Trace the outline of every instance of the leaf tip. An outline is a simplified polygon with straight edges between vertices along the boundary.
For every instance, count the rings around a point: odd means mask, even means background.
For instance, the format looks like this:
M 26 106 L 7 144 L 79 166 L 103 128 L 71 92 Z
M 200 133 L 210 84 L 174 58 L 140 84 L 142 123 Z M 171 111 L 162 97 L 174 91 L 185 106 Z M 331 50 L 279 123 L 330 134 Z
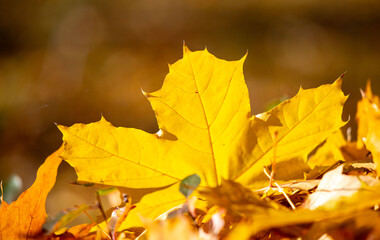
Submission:
M 347 72 L 348 71 L 346 71 L 342 73 L 339 78 L 343 78 Z
M 141 87 L 140 89 L 143 95 L 147 98 L 151 97 L 151 94 L 147 92 L 145 92 Z M 169 65 L 169 70 L 170 68 L 170 63 Z
M 248 55 L 248 50 L 247 50 L 243 57 L 239 60 L 241 63 L 244 63 Z
M 100 122 L 107 122 L 107 121 L 103 115 L 102 113 L 101 116 Z
M 367 96 L 370 98 L 372 98 L 373 94 L 372 93 L 371 83 L 371 79 L 368 79 L 367 81 L 365 93 L 366 93 L 366 97 Z
M 244 55 L 241 59 L 241 60 L 245 61 L 246 57 L 247 58 L 249 50 L 248 52 L 248 49 L 247 49 L 245 54 Z
M 186 45 L 184 41 L 183 44 L 183 55 L 187 54 L 191 52 L 187 46 Z
M 367 98 L 366 93 L 361 89 L 359 89 L 361 94 L 361 97 L 364 98 L 362 99 Z
M 342 89 L 341 90 L 343 80 L 342 76 L 346 73 L 344 73 L 336 80 L 335 81 L 332 85 L 336 87 L 338 90 L 342 91 Z M 343 98 L 342 103 L 345 103 L 347 99 L 349 96 L 349 94 L 345 95 L 344 95 L 343 91 L 342 94 L 343 94 Z
M 341 88 L 342 83 L 343 79 L 343 77 L 345 73 L 344 73 L 336 80 L 334 80 L 336 81 L 332 84 L 335 85 L 339 88 Z
M 55 124 L 59 130 L 63 133 L 63 131 L 64 131 L 68 128 L 66 126 L 55 123 Z

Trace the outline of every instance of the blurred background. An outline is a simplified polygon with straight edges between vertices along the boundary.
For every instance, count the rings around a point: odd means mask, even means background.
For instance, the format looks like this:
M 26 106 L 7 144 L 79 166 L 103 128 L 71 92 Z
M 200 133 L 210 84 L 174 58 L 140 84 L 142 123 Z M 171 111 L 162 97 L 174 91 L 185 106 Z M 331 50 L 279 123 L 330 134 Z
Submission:
M 248 51 L 248 57 L 244 66 L 245 76 L 249 90 L 253 114 L 263 112 L 267 105 L 279 99 L 294 96 L 300 87 L 309 88 L 332 82 L 347 70 L 343 84 L 343 91 L 350 96 L 345 108 L 344 119 L 351 117 L 350 125 L 355 133 L 355 113 L 356 103 L 360 98 L 359 88 L 364 88 L 367 79 L 371 77 L 374 92 L 380 95 L 380 2 L 375 0 L 317 1 L 292 0 L 279 2 L 243 0 L 236 1 L 190 0 L 80 1 L 75 0 L 35 1 L 22 0 L 14 1 L 0 0 L 0 178 L 6 180 L 13 173 L 17 174 L 23 182 L 22 190 L 28 188 L 34 180 L 37 169 L 47 156 L 61 145 L 61 135 L 54 123 L 69 125 L 79 122 L 87 123 L 99 120 L 102 113 L 113 125 L 139 128 L 153 133 L 157 131 L 156 120 L 148 102 L 142 94 L 140 89 L 150 92 L 159 89 L 168 70 L 167 63 L 172 63 L 181 58 L 183 40 L 192 51 L 206 48 L 217 57 L 229 60 L 238 60 Z M 53 213 L 73 205 L 95 201 L 93 189 L 70 185 L 76 179 L 74 171 L 64 162 L 59 169 L 57 184 L 48 198 L 47 211 Z

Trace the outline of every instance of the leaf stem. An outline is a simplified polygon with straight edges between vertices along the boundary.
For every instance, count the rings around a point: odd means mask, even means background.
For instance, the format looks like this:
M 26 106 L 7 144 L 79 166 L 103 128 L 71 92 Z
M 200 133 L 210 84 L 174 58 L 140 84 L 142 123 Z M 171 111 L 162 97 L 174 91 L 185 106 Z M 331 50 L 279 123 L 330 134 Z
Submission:
M 88 216 L 93 223 L 95 223 L 98 228 L 110 239 L 112 239 L 110 235 L 99 226 L 99 224 L 97 224 L 95 220 L 90 216 L 86 210 L 82 211 Z
M 270 189 L 273 185 L 274 179 L 274 175 L 276 167 L 276 155 L 277 151 L 278 137 L 278 131 L 275 131 L 273 135 L 273 142 L 274 140 L 273 146 L 273 150 L 272 167 L 270 177 L 269 187 Z
M 273 181 L 274 185 L 277 187 L 279 192 L 283 194 L 285 198 L 288 202 L 292 209 L 295 210 L 296 208 L 292 201 L 291 200 L 280 185 L 277 183 Z M 264 170 L 263 170 L 265 174 L 268 178 L 271 178 L 271 174 L 270 176 L 264 167 Z M 268 191 L 270 189 L 270 185 L 269 187 Z

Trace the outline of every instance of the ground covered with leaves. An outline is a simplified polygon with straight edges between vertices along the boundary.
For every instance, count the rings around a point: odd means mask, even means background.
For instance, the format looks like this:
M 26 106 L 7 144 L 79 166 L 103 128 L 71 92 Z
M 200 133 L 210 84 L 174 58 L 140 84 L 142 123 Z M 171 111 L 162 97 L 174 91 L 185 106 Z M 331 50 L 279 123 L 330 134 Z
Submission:
M 338 78 L 334 83 L 307 90 L 301 88 L 297 95 L 264 113 L 252 116 L 248 93 L 243 74 L 243 64 L 246 56 L 237 61 L 227 61 L 216 58 L 206 50 L 192 52 L 185 45 L 183 59 L 169 66 L 169 71 L 160 90 L 152 93 L 143 93 L 151 103 L 158 122 L 159 132 L 152 134 L 133 128 L 115 127 L 103 117 L 100 121 L 88 124 L 75 124 L 70 127 L 57 125 L 63 136 L 63 146 L 44 161 L 38 172 L 35 183 L 14 202 L 9 204 L 2 200 L 0 211 L 0 239 L 224 239 L 380 239 L 380 184 L 378 178 L 380 155 L 380 99 L 371 92 L 370 82 L 358 103 L 356 118 L 358 126 L 357 141 L 346 140 L 340 129 L 348 122 L 342 120 L 343 105 L 347 98 L 341 90 L 342 78 Z M 46 217 L 45 206 L 46 197 L 55 183 L 58 167 L 63 159 L 75 169 L 78 176 L 76 184 L 98 186 L 97 202 L 94 206 L 80 205 L 65 210 L 54 216 Z M 66 228 L 68 223 L 80 214 L 87 214 L 91 223 Z M 92 209 L 99 210 L 99 216 L 96 220 L 87 213 Z

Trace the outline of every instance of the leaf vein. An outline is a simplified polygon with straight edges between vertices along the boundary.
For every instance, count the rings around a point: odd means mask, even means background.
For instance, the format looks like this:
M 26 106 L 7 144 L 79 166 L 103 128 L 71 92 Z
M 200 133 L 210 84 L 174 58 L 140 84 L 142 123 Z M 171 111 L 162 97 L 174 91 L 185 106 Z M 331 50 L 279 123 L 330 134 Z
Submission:
M 104 149 L 98 146 L 97 145 L 90 142 L 85 139 L 78 136 L 79 135 L 74 134 L 67 130 L 67 134 L 68 133 L 89 144 L 90 145 L 115 157 L 129 162 L 135 165 L 140 166 L 152 171 L 163 175 L 174 179 L 180 181 L 180 179 L 173 176 L 169 175 L 157 170 L 147 166 L 140 163 L 140 164 L 135 162 L 131 160 L 115 154 Z
M 216 165 L 216 161 L 213 147 L 211 134 L 207 116 L 206 112 L 201 95 L 200 96 L 198 87 L 197 83 L 197 79 L 196 81 L 194 70 L 190 59 L 190 56 L 187 57 L 189 64 L 190 68 L 192 72 L 194 84 L 198 93 L 199 94 L 197 94 L 202 108 L 205 121 L 207 128 L 208 135 L 209 137 L 209 141 L 212 157 L 214 168 L 214 173 L 216 182 L 219 186 L 219 181 L 217 169 Z M 202 67 L 205 61 L 205 57 L 204 57 L 202 65 Z
M 299 121 L 292 127 L 281 137 L 279 138 L 277 142 L 279 143 L 283 139 L 294 129 L 302 122 L 306 119 L 313 113 L 314 113 L 318 106 L 323 103 L 326 99 L 332 92 L 335 89 L 331 89 L 315 107 L 307 114 L 301 119 L 299 117 Z M 273 145 L 270 147 L 260 156 L 245 169 L 232 180 L 236 180 L 238 179 L 248 171 L 255 163 L 264 158 L 264 156 L 270 152 L 273 148 Z M 301 98 L 301 96 L 300 96 L 298 104 L 298 114 L 299 112 L 299 106 Z
M 231 83 L 236 72 L 237 66 L 236 64 L 233 74 L 232 72 L 232 74 L 228 83 L 227 89 L 223 97 L 223 99 L 220 105 L 216 115 L 212 121 L 209 125 L 210 128 L 212 125 L 218 117 L 221 109 L 222 109 L 223 106 L 229 92 Z
M 204 130 L 208 130 L 208 128 L 198 126 L 192 123 L 179 113 L 171 106 L 160 99 L 156 97 L 154 99 L 161 103 L 165 105 L 179 116 L 185 121 L 192 126 L 196 128 Z M 151 97 L 150 95 L 149 98 Z

